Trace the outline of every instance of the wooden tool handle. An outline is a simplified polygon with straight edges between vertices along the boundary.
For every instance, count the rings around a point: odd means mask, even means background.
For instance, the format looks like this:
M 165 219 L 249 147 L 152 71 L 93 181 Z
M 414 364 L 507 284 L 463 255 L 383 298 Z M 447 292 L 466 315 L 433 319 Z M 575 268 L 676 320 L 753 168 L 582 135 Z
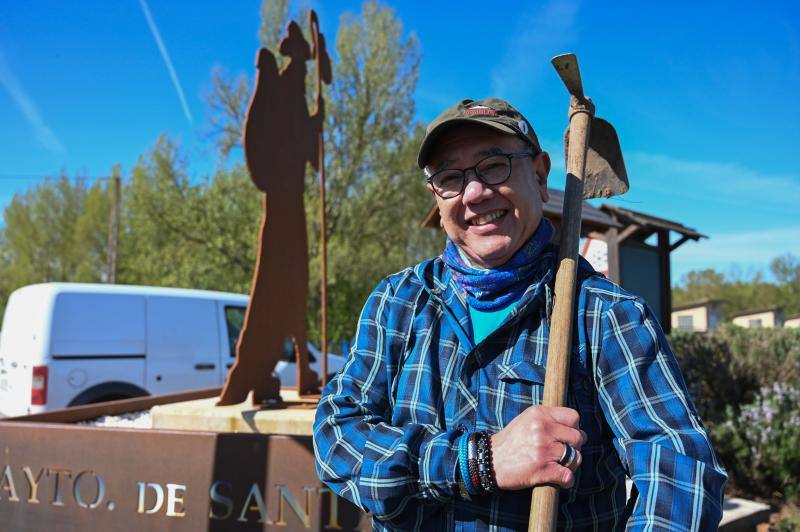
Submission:
M 569 371 L 579 241 L 580 237 L 583 185 L 590 128 L 593 110 L 591 105 L 573 98 L 570 108 L 569 147 L 567 158 L 567 177 L 562 217 L 559 262 L 556 276 L 554 302 L 550 328 L 543 402 L 544 406 L 564 406 L 566 402 Z M 533 489 L 528 531 L 550 532 L 555 530 L 558 501 L 558 487 L 553 485 L 541 485 Z

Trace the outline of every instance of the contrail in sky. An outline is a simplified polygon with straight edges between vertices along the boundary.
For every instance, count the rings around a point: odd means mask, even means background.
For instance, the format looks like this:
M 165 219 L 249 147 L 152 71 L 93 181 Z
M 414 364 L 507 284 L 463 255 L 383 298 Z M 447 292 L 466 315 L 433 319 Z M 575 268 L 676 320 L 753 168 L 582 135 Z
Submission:
M 61 155 L 67 151 L 53 131 L 45 124 L 39 113 L 38 109 L 14 74 L 10 70 L 1 51 L 0 52 L 0 83 L 9 93 L 17 106 L 24 116 L 32 130 L 38 142 L 44 147 L 50 151 Z
M 146 2 L 146 0 L 140 0 L 140 4 L 148 24 L 161 54 L 179 98 L 185 115 L 191 125 L 193 120 L 184 95 L 180 81 L 174 68 L 168 52 Z

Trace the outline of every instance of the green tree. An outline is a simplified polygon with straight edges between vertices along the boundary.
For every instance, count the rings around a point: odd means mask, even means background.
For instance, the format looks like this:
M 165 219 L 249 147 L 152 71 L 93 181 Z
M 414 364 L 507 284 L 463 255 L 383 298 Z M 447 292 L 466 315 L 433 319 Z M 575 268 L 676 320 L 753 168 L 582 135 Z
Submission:
M 209 113 L 208 124 L 206 136 L 215 146 L 221 160 L 227 159 L 233 150 L 241 147 L 242 128 L 246 116 L 247 104 L 251 93 L 252 81 L 246 75 L 241 73 L 235 76 L 230 76 L 221 67 L 215 67 L 211 74 L 211 86 L 206 97 Z
M 673 300 L 676 305 L 711 299 L 724 300 L 724 316 L 728 318 L 737 312 L 766 307 L 779 306 L 788 314 L 800 313 L 800 260 L 789 253 L 773 260 L 770 265 L 770 272 L 774 281 L 767 281 L 762 273 L 757 273 L 750 279 L 744 279 L 734 273 L 726 274 L 710 269 L 690 272 L 684 276 L 679 285 L 673 289 Z
M 122 199 L 118 251 L 117 281 L 126 284 L 190 287 L 247 293 L 252 278 L 261 213 L 261 202 L 242 163 L 219 169 L 211 176 L 193 182 L 187 174 L 188 163 L 175 143 L 163 135 L 141 158 L 122 185 Z M 64 176 L 43 182 L 25 192 L 16 195 L 4 212 L 5 226 L 0 232 L 0 304 L 4 305 L 9 294 L 18 287 L 39 282 L 105 282 L 108 278 L 108 239 L 111 199 L 110 180 L 87 185 L 84 179 L 70 179 Z M 115 167 L 111 174 L 121 174 L 121 168 Z
M 176 145 L 166 137 L 161 137 L 149 152 L 140 158 L 125 189 L 123 205 L 123 229 L 120 241 L 120 282 L 246 292 L 252 275 L 261 207 L 259 199 L 241 163 L 230 169 L 221 168 L 212 176 L 194 183 L 187 176 L 187 162 Z
M 770 265 L 771 272 L 777 281 L 781 288 L 777 296 L 776 304 L 784 309 L 787 315 L 791 315 L 800 313 L 800 258 L 796 257 L 791 254 L 785 254 L 785 255 L 775 258 Z
M 96 181 L 89 186 L 84 178 L 71 179 L 63 175 L 57 178 L 45 180 L 25 192 L 16 194 L 4 211 L 5 226 L 0 231 L 0 299 L 3 307 L 8 296 L 15 289 L 28 284 L 55 281 L 97 282 L 104 280 L 106 273 L 104 267 L 107 260 L 107 222 L 111 197 L 101 181 Z
M 121 230 L 118 261 L 119 265 L 118 279 L 123 283 L 138 284 L 153 284 L 185 287 L 194 285 L 204 264 L 203 260 L 189 260 L 193 257 L 197 258 L 202 242 L 195 230 L 199 217 L 198 209 L 200 196 L 198 187 L 191 185 L 187 173 L 186 162 L 173 142 L 162 135 L 151 150 L 142 157 L 132 171 L 123 195 Z
M 420 56 L 418 41 L 413 33 L 405 37 L 402 24 L 392 9 L 373 1 L 366 1 L 359 15 L 343 15 L 336 37 L 336 58 L 333 82 L 329 90 L 326 144 L 327 181 L 326 205 L 329 246 L 329 292 L 334 296 L 329 313 L 329 337 L 337 339 L 351 337 L 359 311 L 372 288 L 384 276 L 438 252 L 441 238 L 438 233 L 420 228 L 420 223 L 432 201 L 415 163 L 422 132 L 421 126 L 414 122 L 413 92 L 417 81 Z M 316 238 L 311 238 L 311 331 L 315 331 L 319 290 L 319 257 Z M 308 235 L 319 235 L 318 192 L 312 181 L 307 185 Z

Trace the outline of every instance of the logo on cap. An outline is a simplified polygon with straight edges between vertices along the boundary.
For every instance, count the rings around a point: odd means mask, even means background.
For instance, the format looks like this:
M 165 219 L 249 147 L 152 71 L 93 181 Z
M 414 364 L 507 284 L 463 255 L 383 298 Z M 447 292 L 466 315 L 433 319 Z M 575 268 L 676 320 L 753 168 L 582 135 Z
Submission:
M 526 121 L 525 120 L 521 120 L 518 122 L 518 126 L 520 130 L 523 134 L 528 134 L 528 125 Z
M 486 106 L 477 105 L 472 107 L 465 109 L 463 113 L 465 116 L 480 115 L 493 116 L 497 116 L 497 111 L 491 108 Z

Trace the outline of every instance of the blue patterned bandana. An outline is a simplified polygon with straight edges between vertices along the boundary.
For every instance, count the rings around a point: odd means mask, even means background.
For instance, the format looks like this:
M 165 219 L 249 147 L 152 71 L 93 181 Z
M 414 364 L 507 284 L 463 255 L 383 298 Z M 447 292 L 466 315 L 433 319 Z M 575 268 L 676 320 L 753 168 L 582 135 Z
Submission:
M 495 269 L 481 269 L 474 267 L 460 251 L 457 245 L 448 238 L 442 257 L 443 262 L 453 270 L 453 278 L 466 295 L 467 302 L 472 308 L 483 311 L 493 311 L 501 309 L 518 300 L 533 280 L 537 260 L 542 251 L 553 236 L 554 228 L 546 218 L 542 218 L 538 228 L 525 244 L 505 263 Z

